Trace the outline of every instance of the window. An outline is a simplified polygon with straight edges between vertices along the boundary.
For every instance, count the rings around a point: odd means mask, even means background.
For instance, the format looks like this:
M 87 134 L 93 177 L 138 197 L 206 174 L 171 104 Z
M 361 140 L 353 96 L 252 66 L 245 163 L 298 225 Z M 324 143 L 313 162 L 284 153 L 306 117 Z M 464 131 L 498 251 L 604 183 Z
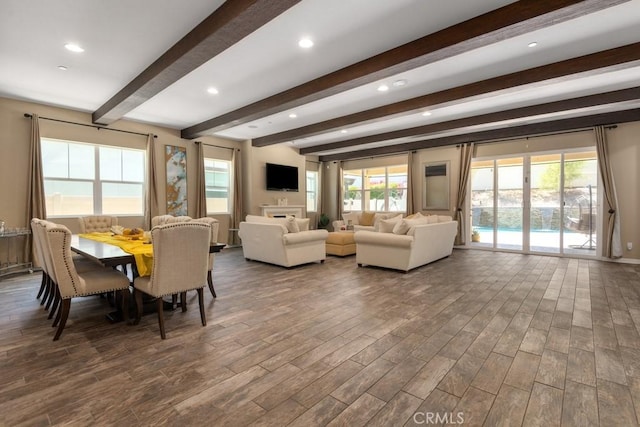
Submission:
M 207 214 L 230 213 L 230 193 L 230 181 L 231 162 L 224 160 L 204 158 L 205 174 Z
M 48 216 L 70 216 L 99 214 L 118 215 L 144 215 L 145 185 L 145 151 L 139 150 L 47 139 L 42 138 L 42 154 L 45 196 Z
M 317 212 L 318 183 L 318 179 L 319 173 L 316 171 L 306 171 L 306 194 L 307 198 L 306 207 L 307 212 Z
M 396 165 L 398 166 L 378 167 L 343 171 L 343 182 L 344 194 L 343 207 L 345 211 L 367 211 L 400 212 L 406 212 L 407 182 L 408 169 L 406 165 Z

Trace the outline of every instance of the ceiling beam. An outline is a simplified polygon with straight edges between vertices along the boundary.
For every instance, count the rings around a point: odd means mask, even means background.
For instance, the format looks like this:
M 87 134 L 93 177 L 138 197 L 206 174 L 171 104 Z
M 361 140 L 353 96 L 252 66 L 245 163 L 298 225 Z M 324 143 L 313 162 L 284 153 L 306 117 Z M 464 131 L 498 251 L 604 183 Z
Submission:
M 265 146 L 312 136 L 358 124 L 372 123 L 422 111 L 454 104 L 463 100 L 482 99 L 499 94 L 506 94 L 525 88 L 533 88 L 564 81 L 574 77 L 579 73 L 586 76 L 637 66 L 640 59 L 640 42 L 558 62 L 484 80 L 409 99 L 302 127 L 254 139 L 253 146 Z
M 400 153 L 418 150 L 473 142 L 478 143 L 486 143 L 501 140 L 525 137 L 533 137 L 539 135 L 565 132 L 586 129 L 601 125 L 610 125 L 636 121 L 640 120 L 640 108 L 558 120 L 545 122 L 470 133 L 388 146 L 323 156 L 318 157 L 321 162 L 338 161 Z
M 287 10 L 301 0 L 234 0 L 225 2 L 122 89 L 92 114 L 93 123 L 109 124 L 119 119 L 166 88 Z
M 308 155 L 379 142 L 409 137 L 422 136 L 433 133 L 466 128 L 510 120 L 527 118 L 535 116 L 579 109 L 587 110 L 591 107 L 596 108 L 604 105 L 636 100 L 640 100 L 640 87 L 625 89 L 541 104 L 469 117 L 383 133 L 358 138 L 302 148 L 298 151 L 302 155 Z
M 513 37 L 534 31 L 629 1 L 630 0 L 588 0 L 584 1 L 568 0 L 518 1 L 413 41 L 315 79 L 238 109 L 184 129 L 181 133 L 182 138 L 190 139 L 226 129 L 290 109 L 302 105 L 409 70 Z

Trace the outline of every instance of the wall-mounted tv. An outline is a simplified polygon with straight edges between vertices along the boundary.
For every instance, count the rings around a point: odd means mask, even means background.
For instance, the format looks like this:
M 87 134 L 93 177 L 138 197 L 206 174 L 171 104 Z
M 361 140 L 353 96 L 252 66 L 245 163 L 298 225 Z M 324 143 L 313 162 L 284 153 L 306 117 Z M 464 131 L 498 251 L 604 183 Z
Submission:
M 294 166 L 290 166 L 268 163 L 266 163 L 266 189 L 270 191 L 284 191 L 297 192 L 299 191 L 298 178 L 298 168 Z

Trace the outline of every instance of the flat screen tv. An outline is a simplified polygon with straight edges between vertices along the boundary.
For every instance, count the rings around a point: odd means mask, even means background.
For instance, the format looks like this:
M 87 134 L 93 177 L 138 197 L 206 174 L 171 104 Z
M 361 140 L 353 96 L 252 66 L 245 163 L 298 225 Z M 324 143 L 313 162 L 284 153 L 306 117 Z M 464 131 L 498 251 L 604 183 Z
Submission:
M 298 168 L 294 166 L 290 166 L 268 163 L 266 163 L 266 189 L 270 191 L 282 191 L 297 192 L 299 191 L 298 178 Z

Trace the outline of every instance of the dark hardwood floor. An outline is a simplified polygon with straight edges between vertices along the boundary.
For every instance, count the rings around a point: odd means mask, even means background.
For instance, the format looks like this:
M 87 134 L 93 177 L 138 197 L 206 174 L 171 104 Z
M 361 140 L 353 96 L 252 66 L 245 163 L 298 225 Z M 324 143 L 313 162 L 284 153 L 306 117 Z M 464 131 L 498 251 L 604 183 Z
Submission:
M 455 249 L 452 256 L 406 274 L 377 268 L 356 268 L 355 257 L 329 257 L 326 262 L 289 269 L 243 260 L 241 247 L 217 254 L 214 272 L 217 300 L 205 293 L 208 326 L 201 327 L 195 291 L 189 295 L 189 310 L 165 313 L 167 340 L 160 340 L 156 315 L 144 316 L 139 325 L 109 324 L 103 317 L 111 309 L 104 298 L 73 299 L 69 322 L 59 342 L 52 341 L 54 331 L 36 297 L 41 274 L 16 276 L 0 281 L 0 425 L 138 426 L 143 425 L 376 426 L 430 425 L 464 421 L 463 425 L 636 426 L 640 408 L 640 265 Z

